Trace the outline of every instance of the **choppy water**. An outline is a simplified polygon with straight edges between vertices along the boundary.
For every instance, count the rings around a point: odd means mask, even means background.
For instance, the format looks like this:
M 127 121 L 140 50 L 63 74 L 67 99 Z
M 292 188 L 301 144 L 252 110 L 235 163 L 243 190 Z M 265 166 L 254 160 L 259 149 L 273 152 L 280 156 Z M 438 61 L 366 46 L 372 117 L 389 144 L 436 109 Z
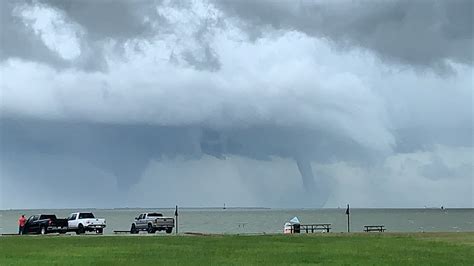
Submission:
M 179 209 L 179 232 L 224 233 L 282 233 L 284 223 L 296 215 L 302 223 L 332 223 L 332 232 L 343 232 L 347 230 L 347 217 L 344 209 L 229 209 Z M 351 209 L 351 232 L 363 231 L 363 225 L 385 225 L 388 232 L 441 232 L 457 232 L 474 231 L 474 209 Z M 154 211 L 160 211 L 166 216 L 174 216 L 174 209 L 85 209 L 79 211 L 91 211 L 98 217 L 107 219 L 105 234 L 113 234 L 113 230 L 128 230 L 134 218 L 141 212 Z M 49 209 L 47 210 L 0 210 L 0 233 L 15 233 L 17 229 L 17 219 L 22 214 L 28 217 L 33 214 L 44 213 L 53 213 L 60 217 L 66 217 L 77 209 Z

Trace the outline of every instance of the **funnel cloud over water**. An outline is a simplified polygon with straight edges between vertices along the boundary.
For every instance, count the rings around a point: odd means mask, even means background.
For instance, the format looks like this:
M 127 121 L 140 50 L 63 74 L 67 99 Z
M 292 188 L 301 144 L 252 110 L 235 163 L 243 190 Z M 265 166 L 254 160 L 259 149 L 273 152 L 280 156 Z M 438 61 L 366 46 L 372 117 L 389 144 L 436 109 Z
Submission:
M 355 207 L 421 207 L 425 206 L 474 207 L 473 110 L 473 1 L 403 1 L 334 3 L 321 1 L 179 1 L 49 1 L 1 1 L 0 89 L 0 208 L 101 207 L 221 206 L 225 202 L 227 206 L 308 207 L 339 207 L 349 203 Z M 24 200 L 31 197 L 44 199 L 40 201 Z
M 302 157 L 300 157 L 296 159 L 296 160 L 299 171 L 302 177 L 304 188 L 310 193 L 314 193 L 316 188 L 314 178 L 310 161 Z

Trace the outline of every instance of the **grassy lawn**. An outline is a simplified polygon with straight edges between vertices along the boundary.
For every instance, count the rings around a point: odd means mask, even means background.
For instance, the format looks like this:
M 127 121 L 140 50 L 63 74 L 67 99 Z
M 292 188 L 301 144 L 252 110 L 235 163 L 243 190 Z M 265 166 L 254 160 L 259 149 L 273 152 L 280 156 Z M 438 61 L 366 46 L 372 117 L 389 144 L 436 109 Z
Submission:
M 413 234 L 335 234 L 298 235 L 292 236 L 278 235 L 244 236 L 231 235 L 223 236 L 56 236 L 46 236 L 0 237 L 0 265 L 8 265 L 97 264 L 115 265 L 160 264 L 170 265 L 179 264 L 217 265 L 282 264 L 333 264 L 398 265 L 402 264 L 421 265 L 435 264 L 444 265 L 474 265 L 474 233 L 435 233 Z

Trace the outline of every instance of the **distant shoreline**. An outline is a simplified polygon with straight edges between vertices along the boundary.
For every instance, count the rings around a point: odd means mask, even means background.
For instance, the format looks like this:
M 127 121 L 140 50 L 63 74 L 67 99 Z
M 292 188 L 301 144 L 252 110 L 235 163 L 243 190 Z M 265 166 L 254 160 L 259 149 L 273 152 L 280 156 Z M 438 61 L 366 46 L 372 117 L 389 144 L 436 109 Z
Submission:
M 179 210 L 338 210 L 345 209 L 345 207 L 312 208 L 308 207 L 290 207 L 286 208 L 274 207 L 226 207 L 225 209 L 222 207 L 217 207 L 179 207 Z M 0 211 L 21 211 L 44 210 L 72 210 L 70 209 L 79 210 L 157 210 L 174 210 L 176 207 L 129 207 L 107 208 L 81 207 L 75 208 L 71 207 L 69 208 L 36 208 L 14 209 L 0 209 Z M 398 207 L 351 207 L 351 210 L 474 210 L 474 207 L 445 207 L 444 209 L 433 207 L 410 207 L 406 208 Z

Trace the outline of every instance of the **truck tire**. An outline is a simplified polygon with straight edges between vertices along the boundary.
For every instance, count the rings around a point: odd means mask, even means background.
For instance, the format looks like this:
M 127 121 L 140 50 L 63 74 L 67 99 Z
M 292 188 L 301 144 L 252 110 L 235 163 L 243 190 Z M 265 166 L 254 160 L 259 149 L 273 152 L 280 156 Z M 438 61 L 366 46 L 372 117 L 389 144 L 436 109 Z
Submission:
M 169 226 L 166 230 L 167 235 L 168 234 L 171 234 L 172 232 L 172 228 L 170 227 Z
M 84 234 L 85 232 L 84 226 L 81 224 L 80 225 L 79 223 L 78 228 L 76 232 L 79 236 L 79 234 Z
M 152 234 L 156 232 L 157 231 L 153 228 L 152 224 L 148 224 L 147 231 L 147 232 Z
M 97 229 L 96 230 L 96 234 L 103 234 L 103 228 L 99 228 Z
M 40 234 L 44 235 L 47 234 L 47 228 L 44 226 L 43 225 L 40 229 Z
M 133 234 L 137 234 L 138 232 L 137 228 L 136 230 L 136 225 L 134 224 L 131 225 L 130 233 Z

